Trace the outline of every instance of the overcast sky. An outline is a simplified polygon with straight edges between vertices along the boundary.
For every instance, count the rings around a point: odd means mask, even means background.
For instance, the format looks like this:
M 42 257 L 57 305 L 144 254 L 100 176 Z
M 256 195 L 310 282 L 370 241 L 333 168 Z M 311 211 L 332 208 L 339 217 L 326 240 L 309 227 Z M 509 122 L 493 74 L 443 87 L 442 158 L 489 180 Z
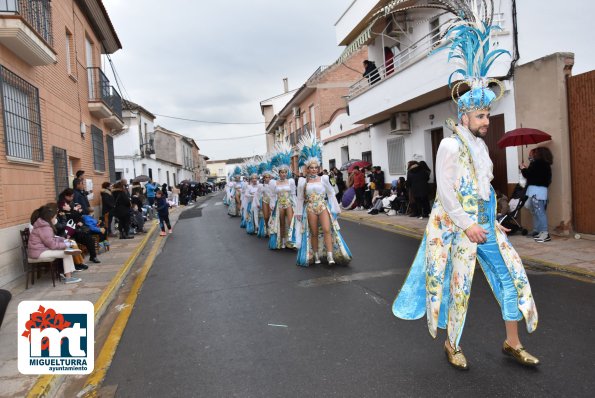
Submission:
M 192 119 L 229 122 L 263 122 L 259 102 L 283 92 L 282 78 L 288 77 L 290 89 L 299 88 L 318 66 L 333 63 L 343 50 L 336 43 L 334 24 L 350 4 L 352 0 L 302 0 L 298 1 L 270 0 L 227 0 L 223 1 L 189 0 L 104 0 L 104 4 L 124 48 L 111 56 L 124 87 L 123 96 L 137 103 L 153 113 Z M 261 154 L 266 151 L 265 136 L 227 141 L 205 141 L 201 139 L 244 136 L 264 133 L 264 124 L 222 126 L 196 123 L 158 117 L 155 123 L 169 129 L 196 139 L 202 153 L 213 159 L 220 159 Z M 112 81 L 110 66 L 106 64 L 104 68 Z

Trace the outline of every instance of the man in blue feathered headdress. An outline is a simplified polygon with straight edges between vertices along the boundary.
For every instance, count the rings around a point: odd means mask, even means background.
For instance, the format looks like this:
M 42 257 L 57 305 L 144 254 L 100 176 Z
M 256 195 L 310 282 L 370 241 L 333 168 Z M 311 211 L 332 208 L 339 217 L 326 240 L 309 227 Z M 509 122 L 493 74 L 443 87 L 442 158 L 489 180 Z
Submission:
M 496 197 L 491 185 L 493 165 L 483 138 L 488 133 L 491 104 L 498 98 L 488 85 L 494 83 L 500 86 L 500 96 L 503 91 L 500 81 L 486 77 L 493 60 L 507 51 L 490 49 L 491 16 L 492 5 L 490 1 L 445 2 L 441 3 L 453 3 L 451 11 L 458 17 L 447 33 L 449 40 L 449 59 L 456 59 L 460 67 L 453 73 L 462 75 L 463 79 L 453 86 L 453 96 L 458 108 L 458 123 L 451 121 L 447 123 L 454 133 L 440 142 L 436 160 L 437 195 L 423 239 L 407 278 L 393 305 L 393 313 L 401 319 L 419 319 L 426 313 L 430 334 L 436 338 L 438 328 L 448 329 L 444 347 L 449 363 L 459 369 L 468 370 L 468 363 L 459 344 L 465 322 L 475 266 L 478 260 L 500 305 L 507 335 L 501 350 L 523 365 L 536 366 L 540 361 L 523 349 L 518 334 L 518 321 L 524 319 L 529 333 L 537 328 L 538 316 L 526 273 L 520 258 L 507 238 L 505 229 L 496 221 Z M 470 89 L 463 95 L 458 94 L 464 84 Z

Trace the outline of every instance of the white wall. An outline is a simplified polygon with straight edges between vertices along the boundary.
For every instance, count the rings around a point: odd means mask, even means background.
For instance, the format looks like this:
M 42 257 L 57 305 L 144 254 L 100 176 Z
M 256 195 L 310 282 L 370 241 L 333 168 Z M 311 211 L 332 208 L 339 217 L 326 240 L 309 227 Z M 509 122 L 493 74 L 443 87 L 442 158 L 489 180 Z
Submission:
M 342 163 L 341 152 L 341 148 L 348 145 L 349 151 L 349 159 L 362 159 L 362 152 L 372 151 L 372 160 L 376 166 L 376 157 L 371 145 L 370 135 L 370 131 L 364 131 L 359 133 L 340 138 L 324 144 L 323 149 L 323 168 L 329 170 L 329 159 L 335 159 L 336 163 L 336 167 L 341 168 Z

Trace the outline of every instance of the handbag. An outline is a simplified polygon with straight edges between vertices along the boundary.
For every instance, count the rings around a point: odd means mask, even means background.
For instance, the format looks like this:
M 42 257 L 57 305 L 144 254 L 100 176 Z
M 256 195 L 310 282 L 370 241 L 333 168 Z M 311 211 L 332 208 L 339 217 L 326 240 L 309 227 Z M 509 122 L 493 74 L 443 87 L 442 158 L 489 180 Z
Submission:
M 75 234 L 76 230 L 76 225 L 73 219 L 69 219 L 66 224 L 65 229 L 66 234 L 67 238 L 70 238 Z

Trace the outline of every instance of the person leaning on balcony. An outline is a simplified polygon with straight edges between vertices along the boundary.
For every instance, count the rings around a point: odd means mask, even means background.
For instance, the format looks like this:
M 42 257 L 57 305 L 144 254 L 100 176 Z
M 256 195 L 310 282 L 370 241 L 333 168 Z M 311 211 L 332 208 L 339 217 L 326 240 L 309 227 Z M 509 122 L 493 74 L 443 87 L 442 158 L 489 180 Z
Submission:
M 73 247 L 72 241 L 56 236 L 56 231 L 54 226 L 57 222 L 57 206 L 49 206 L 45 205 L 35 210 L 31 216 L 31 223 L 33 227 L 29 237 L 27 254 L 29 258 L 36 259 L 44 259 L 53 260 L 58 258 L 63 260 L 64 275 L 63 279 L 66 284 L 81 282 L 81 278 L 73 277 L 72 274 L 75 270 L 72 254 L 80 253 L 80 250 L 73 250 L 69 253 L 64 250 Z
M 368 60 L 364 60 L 363 63 L 365 69 L 363 75 L 363 77 L 367 77 L 370 84 L 371 86 L 380 80 L 380 77 L 376 66 L 374 62 Z

